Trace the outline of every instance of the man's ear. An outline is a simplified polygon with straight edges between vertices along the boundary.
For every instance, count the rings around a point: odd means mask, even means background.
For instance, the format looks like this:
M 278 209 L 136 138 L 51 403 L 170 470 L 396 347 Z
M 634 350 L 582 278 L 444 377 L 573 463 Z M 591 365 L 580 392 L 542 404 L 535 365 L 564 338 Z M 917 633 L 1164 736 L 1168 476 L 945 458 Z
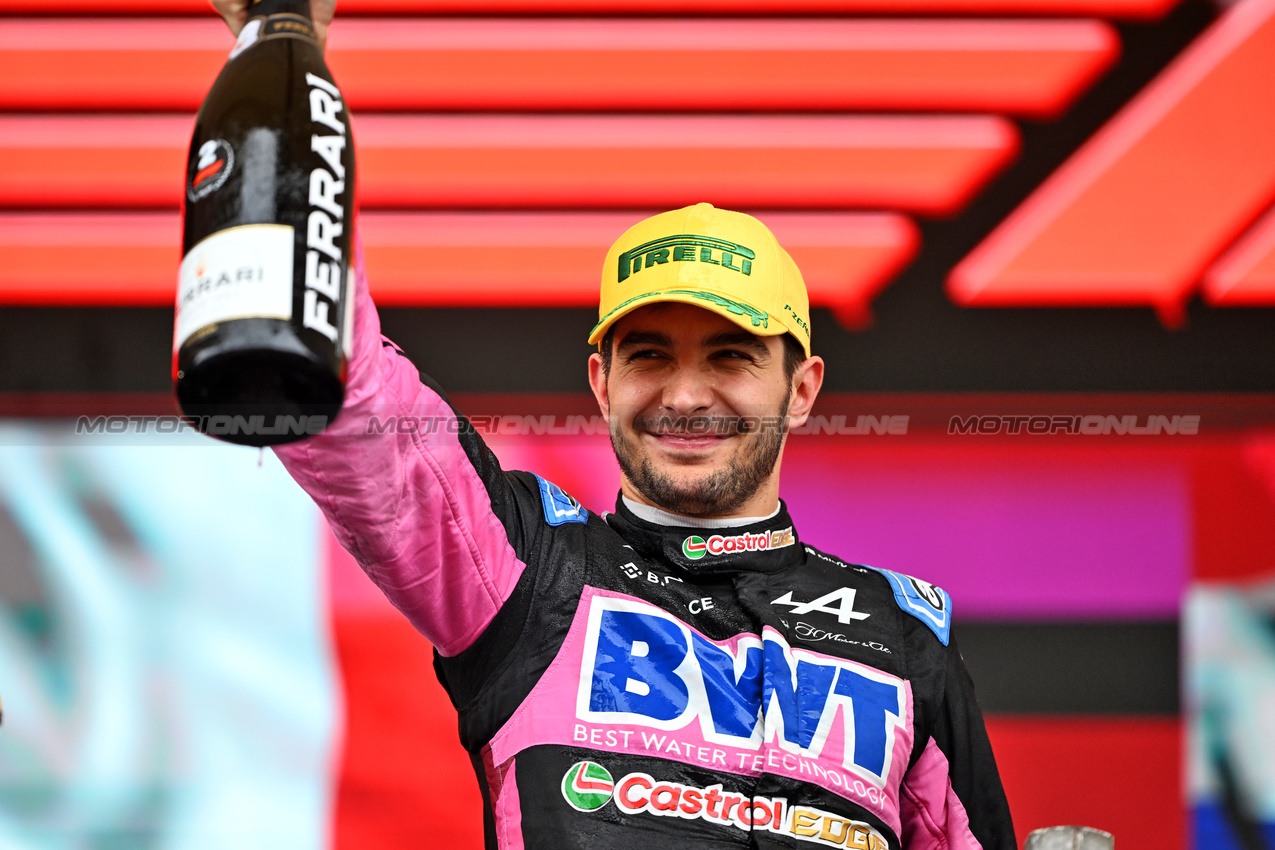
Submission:
M 794 373 L 788 416 L 788 428 L 798 428 L 805 423 L 823 383 L 825 364 L 821 357 L 812 356 L 800 363 Z
M 588 362 L 589 380 L 590 386 L 603 416 L 609 419 L 609 401 L 607 389 L 608 377 L 606 373 L 601 355 L 597 353 L 592 353 Z

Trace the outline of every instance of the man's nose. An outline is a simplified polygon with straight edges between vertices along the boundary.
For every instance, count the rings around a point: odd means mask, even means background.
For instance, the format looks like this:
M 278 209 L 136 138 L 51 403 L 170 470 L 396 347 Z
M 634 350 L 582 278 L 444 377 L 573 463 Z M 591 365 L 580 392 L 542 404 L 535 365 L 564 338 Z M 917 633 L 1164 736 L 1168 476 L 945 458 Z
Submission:
M 664 387 L 662 403 L 665 408 L 681 414 L 688 414 L 706 410 L 712 406 L 714 395 L 711 377 L 703 370 L 687 365 L 677 365 L 669 374 Z

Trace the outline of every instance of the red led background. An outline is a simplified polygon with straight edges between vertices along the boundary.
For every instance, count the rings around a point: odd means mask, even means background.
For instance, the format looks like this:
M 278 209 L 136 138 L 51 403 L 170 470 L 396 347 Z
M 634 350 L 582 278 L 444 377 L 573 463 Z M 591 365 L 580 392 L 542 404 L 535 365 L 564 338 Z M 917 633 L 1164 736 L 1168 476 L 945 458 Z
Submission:
M 932 248 L 931 233 L 997 197 L 1033 129 L 1066 119 L 1122 62 L 1121 27 L 1165 20 L 1187 0 L 341 0 L 328 58 L 355 115 L 361 224 L 374 296 L 383 308 L 593 308 L 604 249 L 624 226 L 647 212 L 702 200 L 761 212 L 805 271 L 813 304 L 855 331 L 871 325 L 871 304 Z M 944 306 L 974 325 L 994 307 L 1143 307 L 1178 328 L 1191 298 L 1213 311 L 1275 302 L 1275 0 L 1241 0 L 1211 23 L 1106 122 L 935 276 Z M 203 0 L 0 0 L 0 307 L 169 307 L 180 253 L 180 182 L 194 111 L 232 43 Z M 938 580 L 983 621 L 1113 618 L 1174 620 L 1173 601 L 1190 580 L 1256 579 L 1275 570 L 1275 452 L 1263 431 L 1275 423 L 1266 397 L 1245 424 L 1199 437 L 1047 442 L 909 435 L 905 444 L 812 437 L 790 454 L 785 497 L 814 515 L 828 494 L 805 480 L 869 481 L 882 492 L 881 516 L 923 529 L 951 524 L 951 487 L 971 486 L 992 517 L 1019 494 L 1038 509 L 1038 537 L 1019 536 L 1017 552 L 1059 546 L 1047 531 L 1051 515 L 1082 538 L 1089 523 L 1115 545 L 1135 525 L 1153 538 L 1165 570 L 1142 597 L 1131 574 L 1112 609 L 1047 611 L 1045 582 L 979 583 L 962 564 L 946 565 L 938 531 L 932 550 L 864 539 L 875 562 Z M 328 545 L 333 625 L 347 720 L 335 791 L 336 847 L 479 847 L 482 824 L 475 778 L 456 740 L 455 716 L 433 676 L 429 646 L 375 593 L 343 551 Z M 1169 714 L 1036 714 L 993 714 L 988 721 L 1021 837 L 1034 827 L 1077 821 L 1116 831 L 1122 850 L 1186 848 L 1181 720 Z M 613 497 L 615 477 L 604 441 L 563 449 L 533 441 L 502 446 L 512 465 L 534 468 L 599 510 Z M 1007 538 L 977 521 L 963 539 L 993 555 Z M 1067 412 L 1120 413 L 1111 398 L 1058 401 Z M 844 525 L 822 514 L 801 531 L 817 543 Z M 1004 395 L 961 408 L 994 413 L 1024 401 Z M 1189 413 L 1190 396 L 1148 411 Z M 857 559 L 859 540 L 836 538 L 839 553 Z

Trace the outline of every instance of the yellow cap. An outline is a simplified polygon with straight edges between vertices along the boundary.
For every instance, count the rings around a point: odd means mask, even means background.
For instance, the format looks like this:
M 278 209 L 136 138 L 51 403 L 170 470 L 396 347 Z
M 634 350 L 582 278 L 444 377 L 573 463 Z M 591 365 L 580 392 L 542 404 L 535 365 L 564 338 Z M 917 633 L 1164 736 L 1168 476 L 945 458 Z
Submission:
M 805 284 L 795 263 L 766 226 L 751 216 L 702 203 L 649 217 L 628 229 L 609 249 L 602 275 L 598 322 L 589 335 L 589 344 L 597 344 L 616 321 L 634 310 L 655 302 L 683 302 L 715 312 L 757 335 L 768 336 L 791 333 L 810 357 L 809 303 Z

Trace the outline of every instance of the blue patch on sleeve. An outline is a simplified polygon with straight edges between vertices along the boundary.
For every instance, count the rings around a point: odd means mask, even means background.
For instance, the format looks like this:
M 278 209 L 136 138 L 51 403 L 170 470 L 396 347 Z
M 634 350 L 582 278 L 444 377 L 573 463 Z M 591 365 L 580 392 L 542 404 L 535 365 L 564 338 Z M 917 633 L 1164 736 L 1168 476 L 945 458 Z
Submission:
M 588 511 L 558 486 L 536 475 L 539 485 L 546 524 L 553 526 L 558 526 L 568 523 L 586 523 L 588 518 Z
M 863 565 L 885 577 L 891 585 L 898 605 L 906 612 L 917 618 L 934 632 L 944 646 L 948 646 L 950 631 L 952 602 L 949 594 L 940 588 L 922 580 L 889 570 Z

